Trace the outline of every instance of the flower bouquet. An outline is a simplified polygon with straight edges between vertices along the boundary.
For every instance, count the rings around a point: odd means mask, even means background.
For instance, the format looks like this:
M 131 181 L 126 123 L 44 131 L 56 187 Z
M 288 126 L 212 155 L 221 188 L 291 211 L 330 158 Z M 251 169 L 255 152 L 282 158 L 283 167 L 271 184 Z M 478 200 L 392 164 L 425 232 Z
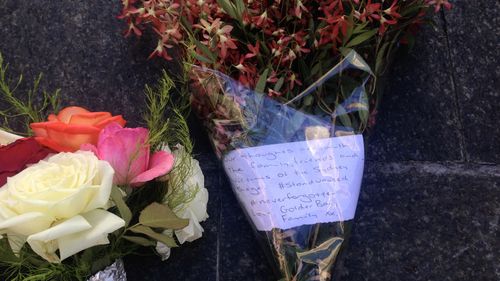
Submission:
M 144 114 L 148 127 L 132 128 L 125 127 L 126 122 L 121 115 L 114 116 L 108 112 L 91 112 L 81 107 L 71 106 L 57 111 L 58 95 L 43 93 L 41 104 L 32 100 L 39 91 L 31 91 L 23 98 L 10 89 L 3 65 L 0 60 L 0 99 L 9 107 L 1 112 L 2 117 L 20 119 L 20 124 L 29 124 L 29 129 L 24 137 L 0 130 L 0 262 L 2 280 L 127 280 L 120 259 L 142 247 L 151 247 L 163 259 L 168 258 L 171 248 L 200 237 L 203 230 L 199 223 L 207 218 L 206 207 L 208 196 L 199 164 L 191 155 L 191 143 L 184 118 L 171 102 L 169 95 L 173 83 L 165 76 L 157 88 L 147 88 L 148 111 Z M 46 122 L 44 114 L 53 110 L 58 114 L 49 114 Z M 174 109 L 170 115 L 164 110 L 169 106 Z
M 364 139 L 374 124 L 384 77 L 397 49 L 404 45 L 411 46 L 419 26 L 428 20 L 428 11 L 451 7 L 447 0 L 323 0 L 319 1 L 305 0 L 260 1 L 244 0 L 135 0 L 124 1 L 121 15 L 128 23 L 127 33 L 142 36 L 144 32 L 157 38 L 158 42 L 151 56 L 172 60 L 174 47 L 179 51 L 187 65 L 191 67 L 190 86 L 193 109 L 204 123 L 217 154 L 221 159 L 234 191 L 276 270 L 277 276 L 286 280 L 329 280 L 335 278 L 335 266 L 346 246 L 359 192 L 364 160 Z

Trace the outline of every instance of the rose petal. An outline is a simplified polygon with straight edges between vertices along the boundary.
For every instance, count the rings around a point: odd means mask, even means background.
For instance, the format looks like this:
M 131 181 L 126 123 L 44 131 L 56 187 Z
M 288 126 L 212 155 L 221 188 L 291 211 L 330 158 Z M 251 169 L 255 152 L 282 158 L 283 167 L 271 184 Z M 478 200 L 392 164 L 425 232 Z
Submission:
M 64 151 L 72 152 L 78 150 L 81 144 L 88 143 L 96 144 L 99 135 L 100 129 L 92 126 L 82 125 L 70 125 L 59 122 L 45 122 L 41 123 L 33 123 L 29 125 L 33 130 L 39 142 L 59 152 Z M 41 139 L 43 138 L 50 139 L 46 141 Z
M 53 150 L 59 152 L 69 152 L 73 151 L 73 148 L 62 145 L 55 141 L 47 138 L 41 137 L 35 137 L 35 140 L 42 145 L 48 147 Z
M 112 123 L 116 123 L 123 127 L 125 126 L 126 122 L 121 115 L 116 115 L 118 116 L 114 116 L 95 124 L 94 126 L 102 129 L 103 128 L 104 128 L 110 124 Z
M 94 127 L 82 125 L 75 125 L 69 126 L 61 123 L 57 123 L 46 127 L 47 131 L 47 137 L 51 140 L 58 143 L 62 146 L 66 147 L 71 148 L 70 152 L 73 152 L 79 149 L 80 145 L 86 143 L 96 144 L 97 142 L 100 130 Z
M 46 119 L 49 121 L 58 121 L 57 116 L 54 114 L 49 114 L 48 118 Z
M 5 233 L 3 230 L 7 229 L 11 232 L 20 235 L 28 236 L 32 234 L 43 230 L 49 227 L 52 222 L 53 222 L 53 218 L 43 213 L 37 212 L 31 212 L 16 216 L 5 219 L 0 222 L 0 233 Z
M 32 250 L 43 258 L 50 262 L 59 262 L 61 261 L 55 252 L 59 247 L 57 241 L 54 241 L 66 236 L 86 230 L 90 229 L 93 226 L 83 217 L 78 215 L 71 218 L 41 232 L 32 235 L 27 238 L 27 243 L 31 246 Z
M 110 113 L 108 112 L 89 112 L 87 113 L 75 114 L 70 117 L 70 122 L 69 120 L 68 124 L 73 125 L 94 125 L 107 119 L 112 117 Z
M 76 114 L 88 113 L 89 111 L 84 108 L 76 106 L 71 106 L 63 109 L 58 113 L 57 118 L 60 121 L 67 124 L 70 122 L 72 116 Z
M 47 135 L 46 124 L 50 122 L 39 122 L 41 123 L 32 123 L 30 124 L 30 128 L 32 129 L 35 136 L 42 137 L 47 137 L 48 133 Z M 55 122 L 51 122 L 52 123 L 57 123 Z
M 6 145 L 15 141 L 22 138 L 21 136 L 15 135 L 2 130 L 0 130 L 0 145 Z
M 61 259 L 62 260 L 75 254 L 85 249 L 98 245 L 108 244 L 109 242 L 106 235 L 122 227 L 124 227 L 125 223 L 123 219 L 109 212 L 100 209 L 96 209 L 82 215 L 91 226 L 90 229 L 82 231 L 66 236 L 59 238 L 58 242 Z
M 174 159 L 173 155 L 167 152 L 163 151 L 157 151 L 151 158 L 148 170 L 144 172 L 133 178 L 131 182 L 131 186 L 139 186 L 146 182 L 151 180 L 157 177 L 164 175 L 169 172 L 172 168 L 174 163 Z
M 189 225 L 184 228 L 179 230 L 175 230 L 175 234 L 180 244 L 182 244 L 187 241 L 191 242 L 202 237 L 203 229 L 199 222 L 196 219 L 191 211 L 187 211 L 184 217 L 185 218 L 189 218 Z
M 7 234 L 9 244 L 14 254 L 15 253 L 17 255 L 19 254 L 22 248 L 26 242 L 26 236 L 23 236 L 15 234 Z
M 144 128 L 121 128 L 117 123 L 113 123 L 104 128 L 98 142 L 99 158 L 108 161 L 115 170 L 115 184 L 123 185 L 129 183 L 130 179 L 134 178 L 139 174 L 147 169 L 149 160 L 149 146 L 143 144 L 147 143 L 148 134 L 148 130 Z
M 81 151 L 89 151 L 93 153 L 97 156 L 99 156 L 97 147 L 92 144 L 89 144 L 87 143 L 80 146 L 80 148 Z
M 98 146 L 100 146 L 103 140 L 113 136 L 115 133 L 124 128 L 119 124 L 115 122 L 113 122 L 109 124 L 101 131 L 98 142 Z
M 6 183 L 6 178 L 16 174 L 25 168 L 27 164 L 33 164 L 44 158 L 50 153 L 55 152 L 42 146 L 33 138 L 25 138 L 23 139 L 19 139 L 8 145 L 0 147 L 0 187 Z
M 110 164 L 105 161 L 99 161 L 99 166 L 98 170 L 100 171 L 97 176 L 100 181 L 100 185 L 98 188 L 98 193 L 94 195 L 93 199 L 86 208 L 85 211 L 91 210 L 97 208 L 102 208 L 107 205 L 110 197 L 112 186 L 114 175 L 114 171 Z

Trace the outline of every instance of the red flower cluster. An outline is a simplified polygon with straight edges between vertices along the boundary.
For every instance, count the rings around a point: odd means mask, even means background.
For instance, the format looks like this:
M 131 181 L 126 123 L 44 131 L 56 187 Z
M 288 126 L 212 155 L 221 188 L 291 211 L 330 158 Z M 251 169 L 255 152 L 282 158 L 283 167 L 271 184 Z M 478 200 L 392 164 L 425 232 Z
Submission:
M 142 29 L 151 28 L 158 37 L 158 44 L 151 57 L 158 56 L 168 60 L 172 59 L 169 49 L 177 46 L 195 57 L 195 63 L 216 69 L 231 76 L 247 86 L 256 87 L 272 96 L 280 96 L 287 92 L 287 98 L 300 91 L 299 87 L 305 82 L 313 81 L 332 65 L 342 50 L 380 41 L 388 31 L 399 28 L 406 28 L 422 18 L 425 5 L 435 5 L 437 11 L 442 6 L 449 8 L 450 4 L 445 0 L 412 0 L 408 1 L 394 0 L 390 1 L 374 0 L 268 0 L 264 1 L 246 0 L 123 0 L 123 9 L 120 17 L 127 20 L 128 26 L 127 34 L 142 35 Z

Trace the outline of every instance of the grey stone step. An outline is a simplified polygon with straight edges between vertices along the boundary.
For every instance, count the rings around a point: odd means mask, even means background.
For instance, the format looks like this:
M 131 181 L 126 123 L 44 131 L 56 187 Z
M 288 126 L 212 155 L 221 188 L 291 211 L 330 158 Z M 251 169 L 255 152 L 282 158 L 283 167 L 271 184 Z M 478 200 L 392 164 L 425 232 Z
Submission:
M 500 212 L 500 165 L 479 165 L 444 163 L 414 163 L 367 163 L 368 170 L 365 175 L 350 247 L 345 263 L 347 268 L 346 280 L 500 280 L 500 228 L 499 224 Z
M 482 0 L 469 1 L 465 0 L 455 0 L 453 9 L 444 13 L 445 17 L 449 49 L 449 56 L 454 92 L 457 98 L 463 130 L 467 160 L 481 162 L 500 163 L 500 128 L 499 124 L 500 114 L 500 20 L 498 14 L 500 10 L 500 1 Z

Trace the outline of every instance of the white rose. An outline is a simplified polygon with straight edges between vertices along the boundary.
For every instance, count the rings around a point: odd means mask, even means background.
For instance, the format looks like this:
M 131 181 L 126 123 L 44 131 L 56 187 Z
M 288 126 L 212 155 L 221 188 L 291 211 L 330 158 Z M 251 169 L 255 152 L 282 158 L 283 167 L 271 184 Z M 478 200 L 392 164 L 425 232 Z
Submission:
M 197 190 L 197 193 L 191 201 L 181 204 L 173 210 L 176 214 L 178 216 L 182 218 L 189 219 L 189 225 L 180 230 L 176 230 L 174 233 L 181 244 L 187 241 L 191 242 L 201 237 L 203 230 L 199 222 L 205 221 L 208 217 L 207 211 L 208 195 L 208 191 L 205 187 L 204 180 L 204 176 L 198 161 L 190 157 L 181 146 L 173 152 L 175 156 L 176 161 L 189 157 L 190 172 L 184 181 L 183 188 L 187 193 Z M 174 180 L 179 176 L 175 167 L 170 174 L 171 179 Z
M 119 217 L 102 209 L 107 206 L 111 190 L 114 171 L 108 163 L 100 160 L 91 152 L 79 151 L 75 153 L 59 153 L 29 167 L 12 177 L 8 178 L 6 185 L 0 189 L 0 234 L 6 234 L 13 249 L 17 252 L 26 240 L 36 253 L 50 262 L 58 262 L 78 252 L 90 247 L 109 243 L 106 235 L 124 226 L 124 221 Z M 55 252 L 59 249 L 60 258 Z

